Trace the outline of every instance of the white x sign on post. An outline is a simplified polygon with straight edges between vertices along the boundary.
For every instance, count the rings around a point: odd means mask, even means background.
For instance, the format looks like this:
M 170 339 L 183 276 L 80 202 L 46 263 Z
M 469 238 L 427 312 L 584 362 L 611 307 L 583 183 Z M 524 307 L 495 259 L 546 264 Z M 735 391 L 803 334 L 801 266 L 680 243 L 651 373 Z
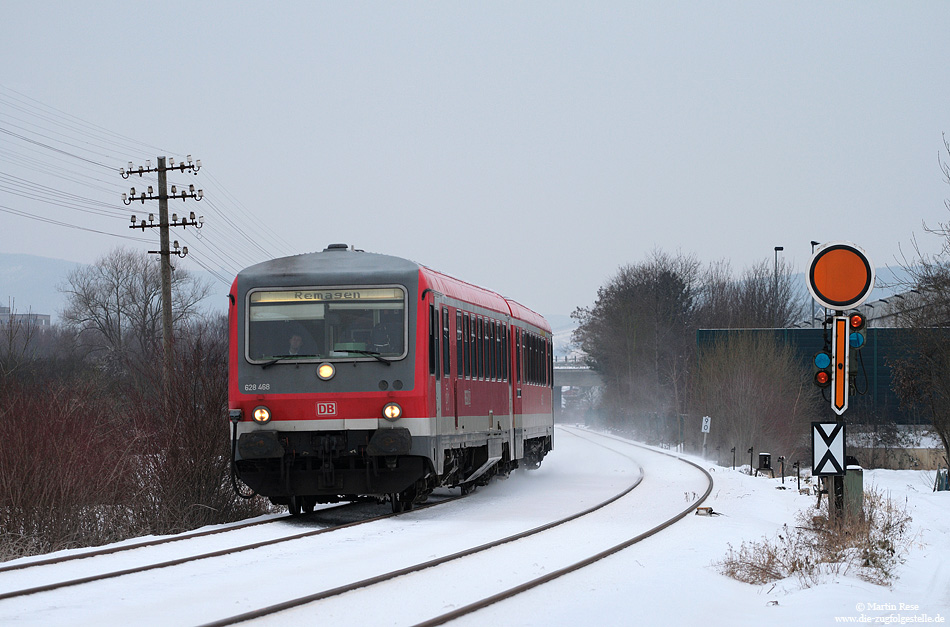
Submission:
M 812 422 L 813 439 L 812 474 L 816 476 L 843 476 L 845 472 L 845 431 L 844 424 L 838 423 L 828 423 Z

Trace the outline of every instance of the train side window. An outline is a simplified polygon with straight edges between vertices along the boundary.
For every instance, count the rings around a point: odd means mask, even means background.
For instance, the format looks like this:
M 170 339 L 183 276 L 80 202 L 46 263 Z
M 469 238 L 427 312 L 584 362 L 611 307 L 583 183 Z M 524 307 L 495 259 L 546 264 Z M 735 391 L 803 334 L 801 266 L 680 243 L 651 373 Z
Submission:
M 536 352 L 535 361 L 535 383 L 539 385 L 542 383 L 543 377 L 541 365 L 543 358 L 543 342 L 541 337 L 536 336 L 535 341 Z
M 536 385 L 537 381 L 538 342 L 536 336 L 532 334 L 530 343 L 531 349 L 531 358 L 530 362 L 531 366 L 531 383 Z
M 501 357 L 503 352 L 502 350 L 501 341 L 502 326 L 499 324 L 495 324 L 495 373 L 498 377 L 499 382 L 505 378 L 503 372 L 504 368 Z
M 525 377 L 528 384 L 533 384 L 534 380 L 534 337 L 530 333 L 526 335 L 526 373 Z
M 486 378 L 489 379 L 494 380 L 495 376 L 494 363 L 495 352 L 494 354 L 494 326 L 493 328 L 494 322 L 490 319 L 486 319 L 485 323 L 486 357 Z
M 509 336 L 508 332 L 509 328 L 506 324 L 502 326 L 502 376 L 504 381 L 509 381 L 509 359 L 510 355 L 509 346 Z
M 495 322 L 495 372 L 497 373 L 499 381 L 505 381 L 505 366 L 503 357 L 504 351 L 504 347 L 501 342 L 501 336 L 504 330 L 500 322 Z
M 491 371 L 491 352 L 490 331 L 491 319 L 484 319 L 484 329 L 483 327 L 484 334 L 483 338 L 484 346 L 484 369 L 485 379 L 488 380 L 492 378 Z
M 464 313 L 463 335 L 464 351 L 464 374 L 468 379 L 471 375 L 471 356 L 470 317 L 468 313 Z
M 495 325 L 494 320 L 486 320 L 486 334 L 488 342 L 488 347 L 487 356 L 488 358 L 487 377 L 494 381 L 496 377 L 496 372 L 495 361 L 496 355 L 494 343 Z
M 456 310 L 456 345 L 457 367 L 457 375 L 461 377 L 463 374 L 463 356 L 462 313 L 460 310 Z
M 515 376 L 516 382 L 520 384 L 522 380 L 522 373 L 521 369 L 522 359 L 521 343 L 522 339 L 521 329 L 516 328 L 515 333 L 516 344 L 515 349 L 515 357 L 516 361 L 515 368 Z
M 451 373 L 451 361 L 450 338 L 450 318 L 448 308 L 444 307 L 442 309 L 443 361 L 443 369 L 444 375 L 449 376 Z
M 476 343 L 478 347 L 477 356 L 477 368 L 478 378 L 483 379 L 485 374 L 484 369 L 484 320 L 479 317 L 477 321 L 477 338 Z
M 439 337 L 438 328 L 438 320 L 434 304 L 429 304 L 429 331 L 428 335 L 429 343 L 428 347 L 429 369 L 429 375 L 435 375 L 438 379 L 438 370 L 437 365 L 439 352 L 438 349 L 438 341 Z
M 490 319 L 484 319 L 482 328 L 483 334 L 482 343 L 483 341 L 483 359 L 484 363 L 483 367 L 484 377 L 487 381 L 491 379 L 491 355 L 489 339 L 490 333 Z
M 531 337 L 529 333 L 524 333 L 523 346 L 524 355 L 523 359 L 524 367 L 524 380 L 526 384 L 531 384 L 531 343 L 530 341 Z
M 478 379 L 478 361 L 480 350 L 480 341 L 478 337 L 478 319 L 473 314 L 471 322 L 471 334 L 470 341 L 472 345 L 472 352 L 471 356 L 472 360 L 472 379 Z
M 549 341 L 549 345 L 547 362 L 548 380 L 548 387 L 553 387 L 554 383 L 553 362 L 553 339 Z
M 499 376 L 500 380 L 505 381 L 507 380 L 506 356 L 506 327 L 505 323 L 499 323 L 499 372 Z

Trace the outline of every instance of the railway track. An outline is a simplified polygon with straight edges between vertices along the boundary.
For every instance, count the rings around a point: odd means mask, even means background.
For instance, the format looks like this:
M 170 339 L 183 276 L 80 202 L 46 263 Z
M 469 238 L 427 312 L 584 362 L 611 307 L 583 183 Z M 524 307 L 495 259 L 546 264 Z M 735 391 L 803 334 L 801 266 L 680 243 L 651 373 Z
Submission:
M 714 485 L 713 479 L 709 472 L 691 461 L 682 459 L 668 453 L 661 453 L 698 469 L 708 479 L 708 486 L 701 496 L 670 518 L 646 530 L 590 556 L 565 566 L 559 569 L 454 610 L 418 623 L 416 627 L 430 627 L 444 624 L 448 622 L 474 613 L 502 601 L 507 600 L 561 577 L 577 572 L 603 559 L 614 555 L 664 530 L 677 522 L 701 505 L 711 493 Z M 612 436 L 605 436 L 617 440 L 624 441 Z
M 416 534 L 444 532 L 448 525 L 460 524 L 467 541 L 480 536 L 472 531 L 487 526 L 489 511 L 484 502 L 472 508 L 467 501 L 457 508 L 417 516 L 418 509 L 393 522 L 372 519 L 377 522 L 328 545 L 313 545 L 314 537 L 327 531 L 314 530 L 285 539 L 279 546 L 296 545 L 294 549 L 251 551 L 253 544 L 239 547 L 245 554 L 240 566 L 211 568 L 213 564 L 227 561 L 230 551 L 207 552 L 194 557 L 209 564 L 203 567 L 191 566 L 181 576 L 171 574 L 186 560 L 152 564 L 127 572 L 114 571 L 115 582 L 107 589 L 105 583 L 97 584 L 91 594 L 105 598 L 123 596 L 123 590 L 141 590 L 143 586 L 152 586 L 169 598 L 175 598 L 175 586 L 180 578 L 181 596 L 198 596 L 209 600 L 234 599 L 215 609 L 210 607 L 178 617 L 166 616 L 162 623 L 223 625 L 258 619 L 268 622 L 299 619 L 310 620 L 316 615 L 330 621 L 352 619 L 354 606 L 360 608 L 360 621 L 376 622 L 363 611 L 379 608 L 390 623 L 395 619 L 402 624 L 440 624 L 468 614 L 585 567 L 660 531 L 697 507 L 711 491 L 711 478 L 700 468 L 708 483 L 705 493 L 656 524 L 594 549 L 589 543 L 590 530 L 598 527 L 597 514 L 619 506 L 638 492 L 645 475 L 640 471 L 629 470 L 612 484 L 622 488 L 579 511 L 501 538 L 481 535 L 489 541 L 474 542 L 430 559 L 417 559 L 426 550 L 416 541 L 412 551 L 392 544 L 398 540 L 411 546 Z M 457 601 L 441 602 L 421 612 L 405 612 L 407 607 L 394 607 L 376 601 L 387 598 L 416 599 L 446 580 L 459 581 L 465 592 Z M 493 580 L 499 565 L 511 562 L 511 555 L 549 554 L 558 558 L 552 561 L 546 557 L 538 572 L 515 573 L 519 581 Z M 639 467 L 631 456 L 619 449 L 631 447 L 629 443 L 611 445 L 605 436 L 565 429 L 560 432 L 576 440 L 598 440 L 597 445 L 627 458 L 625 468 Z M 260 603 L 254 583 L 259 580 L 267 584 L 283 582 L 286 586 L 273 586 L 259 596 L 265 599 L 285 599 L 277 603 Z M 161 578 L 162 583 L 142 583 L 145 570 L 162 571 L 166 568 L 171 572 Z M 365 554 L 384 552 L 391 569 L 372 569 L 384 562 L 370 563 Z M 197 591 L 186 581 L 213 581 L 219 583 L 218 590 Z M 507 488 L 479 493 L 486 499 L 504 496 Z M 253 607 L 260 604 L 258 609 L 239 611 L 228 617 L 226 607 Z M 505 551 L 526 542 L 536 542 L 537 548 Z M 35 599 L 35 606 L 44 608 L 43 594 L 20 600 Z M 522 563 L 510 567 L 511 571 L 533 570 Z M 616 530 L 612 530 L 597 540 L 614 539 Z M 4 621 L 4 605 L 13 601 L 0 602 L 0 622 Z M 302 568 L 317 561 L 317 570 L 306 571 Z M 81 586 L 73 595 L 84 597 L 86 588 Z M 74 580 L 60 583 L 72 586 L 87 582 Z M 521 477 L 523 486 L 537 475 Z M 361 547 L 364 553 L 352 554 L 353 547 Z M 451 521 L 434 526 L 433 521 L 443 519 Z M 333 587 L 338 580 L 352 582 Z M 315 586 L 310 591 L 300 592 L 307 585 Z M 575 491 L 570 498 L 583 499 Z M 54 606 L 63 603 L 52 596 Z M 478 573 L 490 573 L 489 577 L 479 577 Z M 450 546 L 442 541 L 439 548 Z M 292 540 L 308 543 L 301 546 Z
M 379 514 L 371 510 L 389 509 L 386 505 L 367 509 L 367 503 L 353 502 L 319 509 L 304 516 L 287 516 L 238 524 L 220 528 L 138 542 L 4 566 L 0 566 L 0 578 L 10 572 L 53 567 L 80 560 L 109 556 L 217 535 L 230 534 L 254 527 L 284 525 L 275 537 L 201 553 L 189 554 L 177 558 L 147 563 L 126 568 L 110 570 L 86 576 L 53 580 L 48 583 L 0 592 L 0 601 L 144 572 L 266 547 L 281 543 L 312 537 L 335 531 L 390 518 L 397 515 L 390 512 Z M 288 534 L 283 531 L 288 525 L 312 527 L 319 524 L 317 529 Z M 460 498 L 454 495 L 415 507 L 422 509 Z
M 337 587 L 307 595 L 223 619 L 207 623 L 202 627 L 217 627 L 239 623 L 269 616 L 291 609 L 328 599 L 404 577 L 459 560 L 517 541 L 536 535 L 589 515 L 619 500 L 634 490 L 641 482 L 643 478 L 642 467 L 635 480 L 620 492 L 584 510 L 534 528 L 454 553 Z

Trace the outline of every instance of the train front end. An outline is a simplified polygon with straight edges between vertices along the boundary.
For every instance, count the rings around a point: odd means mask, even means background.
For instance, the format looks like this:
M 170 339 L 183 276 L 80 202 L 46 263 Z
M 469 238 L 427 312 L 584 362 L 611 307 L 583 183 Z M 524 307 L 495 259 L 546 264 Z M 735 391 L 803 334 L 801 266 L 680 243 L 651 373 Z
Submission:
M 355 251 L 338 244 L 322 252 L 271 260 L 239 272 L 230 292 L 229 411 L 235 440 L 233 465 L 239 478 L 254 491 L 290 508 L 291 513 L 311 510 L 316 503 L 366 496 L 388 497 L 395 503 L 408 502 L 423 489 L 432 469 L 433 442 L 423 372 L 419 372 L 416 355 L 425 353 L 419 346 L 418 314 L 419 266 L 399 258 Z

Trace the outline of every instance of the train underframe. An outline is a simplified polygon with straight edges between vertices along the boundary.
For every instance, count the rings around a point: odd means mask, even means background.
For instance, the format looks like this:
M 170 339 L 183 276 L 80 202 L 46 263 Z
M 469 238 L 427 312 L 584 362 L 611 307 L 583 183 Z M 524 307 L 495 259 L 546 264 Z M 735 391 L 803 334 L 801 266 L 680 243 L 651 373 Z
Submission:
M 311 512 L 316 504 L 352 500 L 364 497 L 390 500 L 394 512 L 405 511 L 426 500 L 429 494 L 437 487 L 461 487 L 463 495 L 499 475 L 505 476 L 518 467 L 536 469 L 552 444 L 550 435 L 525 440 L 524 458 L 512 460 L 508 443 L 497 440 L 497 448 L 490 441 L 482 444 L 443 449 L 443 472 L 438 474 L 430 457 L 422 451 L 434 450 L 428 438 L 413 438 L 407 429 L 386 429 L 309 432 L 263 431 L 241 434 L 236 446 L 237 456 L 232 462 L 238 477 L 257 493 L 269 497 L 274 504 L 287 506 L 292 514 Z

